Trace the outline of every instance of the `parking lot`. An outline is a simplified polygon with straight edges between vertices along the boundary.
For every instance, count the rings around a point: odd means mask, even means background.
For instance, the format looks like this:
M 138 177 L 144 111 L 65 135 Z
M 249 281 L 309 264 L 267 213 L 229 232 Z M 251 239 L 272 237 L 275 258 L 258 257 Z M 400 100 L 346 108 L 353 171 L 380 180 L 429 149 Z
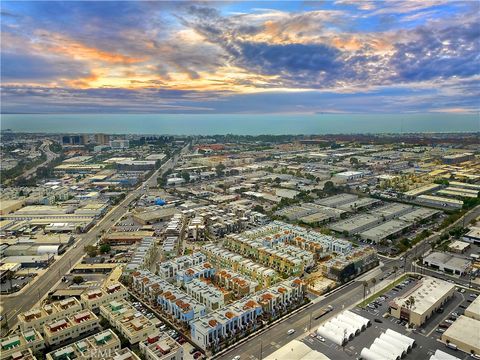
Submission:
M 160 319 L 152 312 L 145 306 L 140 302 L 135 299 L 132 296 L 129 300 L 136 309 L 145 316 L 151 321 L 152 321 L 161 333 L 165 333 L 171 337 L 179 343 L 184 349 L 184 354 L 183 359 L 188 360 L 195 360 L 202 359 L 203 354 L 195 348 L 176 330 L 165 323 Z
M 0 289 L 1 293 L 6 294 L 12 293 L 16 292 L 20 290 L 30 282 L 36 275 L 37 274 L 32 274 L 23 276 L 17 276 L 11 279 L 7 280 L 4 281 L 0 283 Z
M 353 312 L 370 320 L 372 325 L 348 342 L 342 347 L 328 340 L 311 334 L 302 340 L 310 347 L 323 353 L 330 358 L 338 360 L 349 359 L 356 359 L 360 357 L 360 353 L 364 347 L 369 347 L 380 334 L 388 329 L 398 332 L 415 340 L 416 346 L 406 355 L 406 359 L 418 360 L 429 359 L 437 348 L 461 359 L 469 359 L 470 355 L 447 348 L 439 339 L 442 333 L 436 329 L 445 329 L 439 324 L 447 324 L 463 313 L 465 309 L 473 300 L 475 295 L 460 288 L 456 290 L 452 298 L 447 302 L 442 311 L 433 315 L 423 327 L 414 330 L 408 329 L 405 322 L 392 317 L 384 317 L 384 313 L 388 313 L 388 302 L 393 298 L 403 294 L 417 284 L 414 278 L 383 294 L 385 297 L 371 302 L 369 307 L 362 308 L 358 307 L 352 309 Z

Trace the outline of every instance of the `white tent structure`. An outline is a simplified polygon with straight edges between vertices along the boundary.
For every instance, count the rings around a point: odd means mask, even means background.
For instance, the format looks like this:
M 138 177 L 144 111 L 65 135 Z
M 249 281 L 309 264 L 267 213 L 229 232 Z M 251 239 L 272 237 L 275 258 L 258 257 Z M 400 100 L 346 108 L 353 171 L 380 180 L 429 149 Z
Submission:
M 401 349 L 402 349 L 402 355 L 405 356 L 409 350 L 409 345 L 406 343 L 402 342 L 395 338 L 390 335 L 385 334 L 387 333 L 382 333 L 379 338 Z
M 460 359 L 454 356 L 437 349 L 435 353 L 428 359 L 430 360 L 460 360 Z
M 382 355 L 378 354 L 367 348 L 363 348 L 360 355 L 362 359 L 367 360 L 385 360 L 385 359 Z
M 416 341 L 408 337 L 397 332 L 387 329 L 385 333 L 383 333 L 377 338 L 374 341 L 370 347 L 362 349 L 361 356 L 363 360 L 376 360 L 376 355 L 385 360 L 400 360 L 413 346 Z M 430 359 L 433 360 L 453 360 L 451 359 Z
M 400 360 L 400 356 L 396 356 L 395 353 L 394 353 L 387 349 L 377 344 L 373 343 L 370 347 L 370 350 L 383 356 L 385 360 Z
M 346 341 L 351 340 L 362 331 L 364 330 L 371 324 L 369 320 L 352 312 L 347 310 L 330 319 L 317 329 L 317 334 L 339 345 L 343 345 Z
M 390 343 L 380 337 L 374 340 L 374 344 L 378 344 L 377 345 L 390 351 L 391 351 L 391 353 L 398 357 L 402 357 L 404 354 L 403 348 L 395 346 L 395 345 Z
M 408 344 L 410 351 L 413 346 L 414 346 L 415 342 L 415 340 L 408 337 L 390 329 L 387 329 L 385 333 L 388 335 L 390 335 L 395 338 L 407 344 Z
M 336 332 L 329 329 L 324 326 L 320 326 L 317 330 L 317 334 L 329 340 L 338 345 L 342 346 L 345 342 L 344 336 L 343 334 L 339 334 Z
M 341 314 L 337 316 L 337 320 L 338 320 L 347 325 L 354 330 L 355 330 L 355 335 L 358 335 L 363 329 L 363 324 L 362 324 L 342 313 L 343 314 Z
M 362 324 L 362 330 L 364 330 L 369 326 L 371 325 L 371 321 L 368 319 L 357 314 L 352 312 L 348 310 L 342 313 L 342 314 Z

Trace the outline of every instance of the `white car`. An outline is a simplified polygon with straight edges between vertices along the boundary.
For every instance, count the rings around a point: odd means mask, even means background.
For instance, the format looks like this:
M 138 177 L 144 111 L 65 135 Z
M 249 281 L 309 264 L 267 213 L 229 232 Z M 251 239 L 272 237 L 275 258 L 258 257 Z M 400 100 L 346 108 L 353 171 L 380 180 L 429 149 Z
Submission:
M 291 334 L 295 333 L 295 329 L 289 329 L 287 332 L 288 335 L 293 335 Z
M 240 355 L 236 355 L 238 356 L 236 356 L 231 360 L 240 360 Z
M 322 341 L 320 342 L 325 342 L 325 338 L 321 337 L 322 336 L 317 336 L 318 340 Z

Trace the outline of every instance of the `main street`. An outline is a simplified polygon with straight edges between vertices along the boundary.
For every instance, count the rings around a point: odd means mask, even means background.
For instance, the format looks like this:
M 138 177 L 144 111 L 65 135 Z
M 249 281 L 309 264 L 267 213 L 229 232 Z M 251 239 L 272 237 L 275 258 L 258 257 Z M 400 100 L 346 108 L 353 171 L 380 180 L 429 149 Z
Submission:
M 436 233 L 420 243 L 414 248 L 408 250 L 401 257 L 393 258 L 382 258 L 380 267 L 369 272 L 346 285 L 340 290 L 321 298 L 321 300 L 261 333 L 231 350 L 218 358 L 223 360 L 230 359 L 240 354 L 241 359 L 260 359 L 267 356 L 297 337 L 320 325 L 320 323 L 349 307 L 354 305 L 363 298 L 363 282 L 368 280 L 370 293 L 381 288 L 378 284 L 372 287 L 371 279 L 386 278 L 383 282 L 393 281 L 395 274 L 391 274 L 388 278 L 385 274 L 393 271 L 394 267 L 398 268 L 396 276 L 405 271 L 412 271 L 412 260 L 431 249 L 430 241 L 437 241 L 442 233 Z M 480 205 L 468 212 L 465 216 L 442 231 L 447 231 L 461 222 L 467 224 L 473 219 L 480 215 Z M 314 319 L 321 309 L 329 305 L 333 306 L 334 310 L 317 320 Z M 289 329 L 295 329 L 294 335 L 286 334 Z M 429 274 L 438 277 L 436 273 Z
M 175 155 L 167 161 L 147 179 L 134 190 L 129 193 L 118 205 L 113 208 L 93 227 L 86 233 L 78 237 L 77 246 L 70 249 L 49 267 L 45 273 L 32 284 L 16 295 L 8 296 L 2 296 L 1 304 L 3 313 L 3 317 L 7 319 L 8 325 L 11 329 L 17 321 L 17 315 L 30 309 L 44 296 L 49 293 L 67 272 L 81 259 L 84 254 L 84 247 L 88 245 L 92 245 L 96 243 L 102 233 L 106 231 L 126 213 L 130 204 L 138 198 L 149 186 L 153 186 L 157 184 L 157 177 L 174 167 L 180 156 L 181 155 Z M 188 144 L 181 151 L 183 154 L 188 148 Z

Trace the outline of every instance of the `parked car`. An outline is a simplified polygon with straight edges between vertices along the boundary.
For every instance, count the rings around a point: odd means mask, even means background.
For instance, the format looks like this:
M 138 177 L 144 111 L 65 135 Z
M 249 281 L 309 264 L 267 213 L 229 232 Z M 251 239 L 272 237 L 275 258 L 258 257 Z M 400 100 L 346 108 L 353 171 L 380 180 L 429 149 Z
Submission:
M 443 333 L 447 330 L 441 328 L 437 328 L 436 331 L 438 333 Z
M 196 352 L 196 354 L 195 352 L 193 356 L 195 360 L 196 359 L 197 359 L 201 357 L 202 356 L 201 352 Z

